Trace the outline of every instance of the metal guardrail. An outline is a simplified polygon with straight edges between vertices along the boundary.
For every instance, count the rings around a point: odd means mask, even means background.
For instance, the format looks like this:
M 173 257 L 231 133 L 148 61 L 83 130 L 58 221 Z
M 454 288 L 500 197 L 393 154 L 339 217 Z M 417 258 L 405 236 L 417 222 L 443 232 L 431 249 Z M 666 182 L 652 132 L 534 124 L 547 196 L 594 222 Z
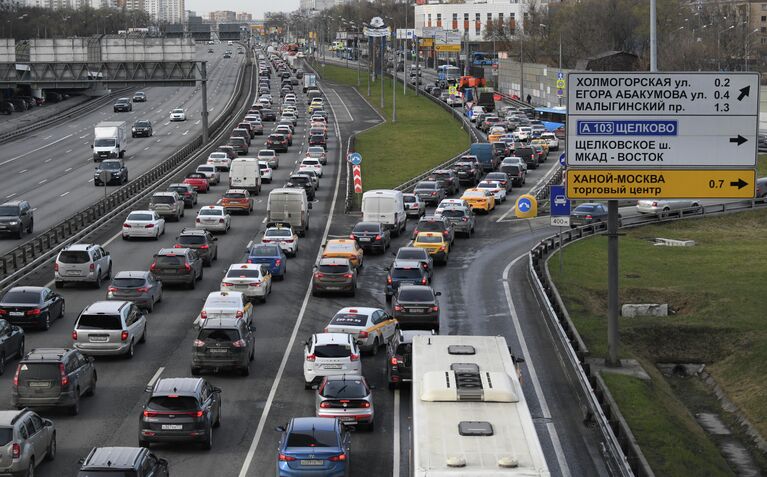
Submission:
M 15 129 L 15 130 L 0 134 L 0 144 L 6 143 L 16 138 L 24 135 L 30 132 L 50 126 L 91 112 L 107 104 L 114 98 L 124 94 L 132 88 L 123 88 L 101 97 L 89 101 L 50 117 L 35 122 L 26 126 Z
M 204 145 L 200 136 L 167 159 L 103 199 L 75 214 L 0 257 L 0 289 L 4 289 L 19 281 L 23 277 L 51 259 L 64 247 L 86 236 L 106 224 L 153 191 L 152 186 L 173 176 L 197 158 L 197 153 Z M 246 91 L 248 100 L 252 95 L 254 82 L 252 63 L 247 62 L 239 72 L 234 93 L 221 113 L 211 125 L 212 134 L 219 135 L 227 130 L 234 114 L 237 118 L 250 104 L 249 100 L 242 104 L 241 98 Z M 248 71 L 250 71 L 250 79 L 247 90 L 245 80 Z
M 628 476 L 635 475 L 643 477 L 652 476 L 653 473 L 614 401 L 608 398 L 609 392 L 587 362 L 589 351 L 574 326 L 548 271 L 548 261 L 552 253 L 565 245 L 606 231 L 606 224 L 602 222 L 569 230 L 542 240 L 529 251 L 529 272 L 534 291 L 540 300 L 544 314 L 553 326 L 556 337 L 555 344 L 563 351 L 564 363 L 576 379 L 579 399 L 588 418 L 595 420 L 603 439 L 603 452 L 612 475 Z M 767 207 L 767 200 L 744 200 L 680 210 L 672 215 L 663 216 L 645 215 L 622 218 L 621 228 L 641 226 L 649 224 Z

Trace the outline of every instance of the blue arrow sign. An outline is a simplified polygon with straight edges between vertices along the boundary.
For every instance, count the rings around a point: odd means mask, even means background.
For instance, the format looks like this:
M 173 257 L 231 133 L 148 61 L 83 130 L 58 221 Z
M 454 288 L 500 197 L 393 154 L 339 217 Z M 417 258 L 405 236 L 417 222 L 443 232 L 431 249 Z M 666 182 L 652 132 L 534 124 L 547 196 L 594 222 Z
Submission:
M 565 185 L 552 185 L 550 188 L 550 216 L 569 216 L 571 209 L 571 203 L 565 194 Z
M 560 155 L 559 159 L 559 163 L 562 167 L 566 167 L 566 153 L 564 152 Z
M 530 200 L 526 198 L 523 197 L 518 200 L 517 205 L 517 206 L 521 212 L 527 212 L 532 208 L 532 204 Z
M 362 157 L 359 153 L 353 152 L 355 153 L 350 153 L 347 158 L 348 161 L 353 165 L 360 165 L 362 161 Z
M 563 72 L 558 72 L 557 75 L 557 79 L 564 79 L 564 75 L 565 76 Z

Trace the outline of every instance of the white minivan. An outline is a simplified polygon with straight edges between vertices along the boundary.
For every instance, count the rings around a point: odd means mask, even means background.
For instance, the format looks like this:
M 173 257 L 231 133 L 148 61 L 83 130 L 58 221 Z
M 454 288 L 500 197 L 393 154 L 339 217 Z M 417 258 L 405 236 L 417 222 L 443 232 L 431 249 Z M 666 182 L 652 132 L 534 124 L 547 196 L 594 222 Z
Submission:
M 261 189 L 261 183 L 262 183 L 260 170 L 257 159 L 253 158 L 238 158 L 231 161 L 229 176 L 229 184 L 230 188 L 241 189 L 247 190 L 253 194 L 258 195 Z
M 308 202 L 305 190 L 301 188 L 279 188 L 271 191 L 267 203 L 267 222 L 288 223 L 297 234 L 302 237 L 305 235 L 309 227 L 309 210 L 312 204 Z
M 375 222 L 383 224 L 385 228 L 390 229 L 393 235 L 398 236 L 401 232 L 405 231 L 407 218 L 404 206 L 404 200 L 402 192 L 394 190 L 372 190 L 363 193 L 362 203 L 363 221 L 368 222 Z

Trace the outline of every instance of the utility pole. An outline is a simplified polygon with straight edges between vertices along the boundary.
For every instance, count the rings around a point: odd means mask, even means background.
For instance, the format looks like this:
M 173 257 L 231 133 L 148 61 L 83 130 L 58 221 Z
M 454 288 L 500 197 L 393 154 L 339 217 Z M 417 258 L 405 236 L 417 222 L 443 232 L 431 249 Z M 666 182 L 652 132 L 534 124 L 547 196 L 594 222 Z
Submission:
M 386 37 L 382 36 L 379 40 L 380 50 L 379 54 L 380 68 L 380 73 L 379 77 L 381 82 L 380 95 L 380 105 L 382 109 L 385 107 L 384 93 L 385 79 L 385 43 Z
M 372 55 L 371 44 L 371 37 L 367 37 L 367 47 L 368 51 L 367 60 L 367 96 L 370 97 L 371 95 L 371 67 L 370 63 Z
M 209 139 L 208 111 L 207 96 L 207 77 L 206 62 L 201 60 L 200 65 L 201 87 L 202 109 L 201 107 L 202 136 L 203 144 L 207 144 Z
M 360 63 L 361 63 L 359 43 L 359 37 L 360 33 L 357 30 L 358 27 L 355 24 L 355 50 L 356 54 L 357 72 L 357 86 L 359 87 L 361 86 L 360 71 L 361 67 Z
M 520 100 L 524 102 L 525 101 L 524 90 L 524 72 L 523 49 L 523 37 L 521 32 L 520 34 L 520 91 Z
M 562 36 L 560 32 L 559 37 L 559 71 L 561 74 L 562 68 Z M 558 101 L 560 108 L 562 105 L 563 99 L 561 95 L 558 97 Z
M 397 76 L 396 65 L 395 63 L 392 72 L 392 123 L 396 123 L 396 82 Z M 395 42 L 392 49 L 395 54 L 397 50 Z M 394 29 L 396 38 L 396 28 L 395 31 Z
M 419 94 L 418 82 L 419 66 L 419 46 L 418 37 L 414 35 L 415 47 L 415 70 L 416 78 L 415 95 L 418 96 Z M 405 74 L 402 76 L 407 77 L 407 75 Z

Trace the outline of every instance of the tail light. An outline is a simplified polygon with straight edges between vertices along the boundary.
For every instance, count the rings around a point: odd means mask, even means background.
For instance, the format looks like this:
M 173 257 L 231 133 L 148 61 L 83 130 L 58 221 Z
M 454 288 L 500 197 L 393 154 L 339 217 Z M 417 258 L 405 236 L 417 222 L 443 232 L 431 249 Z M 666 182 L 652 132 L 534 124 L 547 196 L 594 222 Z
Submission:
M 236 318 L 243 318 L 243 316 L 244 316 L 242 311 L 238 310 L 236 313 Z
M 253 263 L 252 259 L 248 259 L 247 262 L 248 264 L 252 264 Z
M 360 356 L 359 354 L 351 354 L 350 357 L 350 361 L 354 362 L 359 360 Z
M 439 311 L 439 306 L 433 306 L 432 309 L 432 311 L 436 312 Z
M 370 408 L 370 403 L 366 401 L 364 401 L 358 405 L 358 407 L 365 408 Z
M 109 288 L 108 286 L 108 292 L 112 292 L 113 293 L 118 291 L 119 290 L 115 287 L 110 286 Z
M 59 266 L 57 262 L 55 262 L 54 265 L 54 271 L 57 272 L 59 271 Z
M 271 242 L 270 239 L 268 239 L 264 238 L 263 240 L 262 238 L 262 243 L 269 243 Z
M 464 222 L 468 222 L 469 219 L 467 219 L 469 218 L 464 216 L 461 220 Z
M 349 240 L 350 239 L 354 240 L 355 238 L 356 237 L 352 234 L 350 234 L 349 236 Z
M 127 331 L 122 331 L 120 337 L 122 342 L 123 341 L 127 341 L 127 340 L 129 336 L 129 332 Z
M 353 278 L 353 274 L 351 273 L 346 273 L 342 276 L 344 276 L 344 278 L 348 278 L 349 279 Z
M 94 263 L 90 263 L 89 268 L 90 271 L 94 271 L 95 269 L 95 265 Z
M 443 246 L 440 246 L 439 250 L 441 251 L 445 251 L 446 250 L 445 245 L 441 245 Z
M 241 339 L 240 340 L 234 341 L 232 344 L 233 347 L 238 348 L 245 348 L 246 346 L 245 340 Z
M 63 387 L 68 385 L 69 383 L 69 379 L 65 370 L 65 366 L 64 363 L 59 363 L 60 381 L 60 385 Z
M 125 228 L 131 228 L 131 225 L 126 223 L 124 223 L 123 226 Z
M 279 456 L 279 460 L 285 462 L 297 461 L 297 458 L 280 453 Z
M 225 220 L 223 219 L 219 219 L 219 223 L 223 224 L 224 222 L 225 224 Z
M 316 355 L 314 354 L 308 354 L 305 359 L 306 359 L 306 361 L 312 362 L 316 361 Z
M 392 278 L 391 276 L 387 276 L 387 284 L 391 285 L 392 283 Z
M 145 293 L 149 291 L 149 288 L 147 287 L 141 287 L 137 288 L 137 290 L 138 292 Z
M 403 309 L 404 308 L 400 305 L 395 305 L 394 307 L 394 311 L 402 311 Z
M 428 263 L 424 262 L 423 264 L 422 262 L 422 266 L 424 269 L 428 269 Z
M 325 276 L 324 274 L 320 272 L 316 272 L 314 275 L 315 278 L 323 278 Z
M 437 192 L 436 191 L 432 191 L 431 194 L 432 196 L 436 196 L 437 194 Z
M 320 403 L 320 408 L 324 408 L 324 409 L 332 407 L 328 401 L 324 401 Z
M 25 315 L 28 316 L 39 316 L 42 312 L 42 310 L 38 308 L 34 308 L 36 309 L 29 310 L 25 312 Z
M 292 243 L 295 241 L 292 239 L 287 239 L 283 241 L 286 243 Z
M 187 271 L 191 271 L 191 267 L 189 263 L 185 263 L 184 266 L 185 270 Z
M 654 201 L 653 200 L 652 205 L 653 207 L 657 207 L 658 206 L 658 202 Z
M 375 238 L 376 241 L 378 241 L 382 239 L 382 236 L 380 235 L 376 235 Z
M 146 417 L 155 417 L 159 414 L 157 412 L 153 411 L 144 410 L 143 412 L 143 416 Z
M 4 316 L 8 314 L 8 311 L 4 309 L 0 309 L 0 316 Z
M 200 314 L 200 318 L 202 319 L 206 319 L 207 317 L 207 312 L 204 310 L 202 310 Z
M 361 338 L 368 338 L 369 334 L 369 332 L 365 331 L 360 331 L 358 335 L 360 339 Z
M 76 330 L 74 330 L 71 335 L 73 340 L 76 341 L 78 338 L 78 334 Z
M 226 282 L 222 282 L 221 286 L 222 285 L 224 287 L 230 287 L 235 285 L 232 283 Z
M 423 277 L 421 281 L 422 286 L 423 285 L 426 285 L 427 283 L 427 281 L 425 277 Z
M 198 223 L 202 222 L 201 221 L 199 217 L 194 220 Z
M 146 227 L 144 228 L 154 228 L 155 225 L 153 224 L 148 224 L 144 226 Z
M 157 263 L 155 262 L 153 262 L 150 266 L 150 271 L 154 271 L 156 268 Z
M 203 245 L 198 248 L 205 250 L 209 249 L 209 245 Z
M 281 264 L 281 259 L 276 259 L 275 264 L 275 266 L 280 266 Z
M 591 215 L 586 215 L 585 218 L 587 219 L 591 219 L 594 217 Z
M 449 233 L 449 231 L 447 230 L 445 230 L 442 232 L 444 236 L 447 236 Z
M 197 348 L 200 348 L 205 346 L 205 342 L 201 340 L 197 339 L 196 338 L 193 342 L 193 346 Z
M 392 357 L 391 359 L 390 357 L 390 364 L 394 366 L 398 365 L 398 361 L 396 357 Z
M 16 459 L 20 458 L 21 452 L 21 448 L 19 444 L 14 442 L 12 446 L 12 459 Z
M 347 458 L 345 453 L 343 453 L 338 455 L 329 457 L 328 460 L 332 462 L 346 461 L 346 457 Z
M 195 417 L 199 418 L 203 417 L 204 413 L 204 411 L 202 410 L 198 410 L 198 411 L 191 413 L 189 413 Z
M 21 368 L 21 364 L 17 365 L 17 368 L 13 378 L 13 384 L 14 386 L 18 386 L 20 370 Z
M 183 248 L 183 245 L 179 244 L 175 244 L 174 247 L 175 248 Z

